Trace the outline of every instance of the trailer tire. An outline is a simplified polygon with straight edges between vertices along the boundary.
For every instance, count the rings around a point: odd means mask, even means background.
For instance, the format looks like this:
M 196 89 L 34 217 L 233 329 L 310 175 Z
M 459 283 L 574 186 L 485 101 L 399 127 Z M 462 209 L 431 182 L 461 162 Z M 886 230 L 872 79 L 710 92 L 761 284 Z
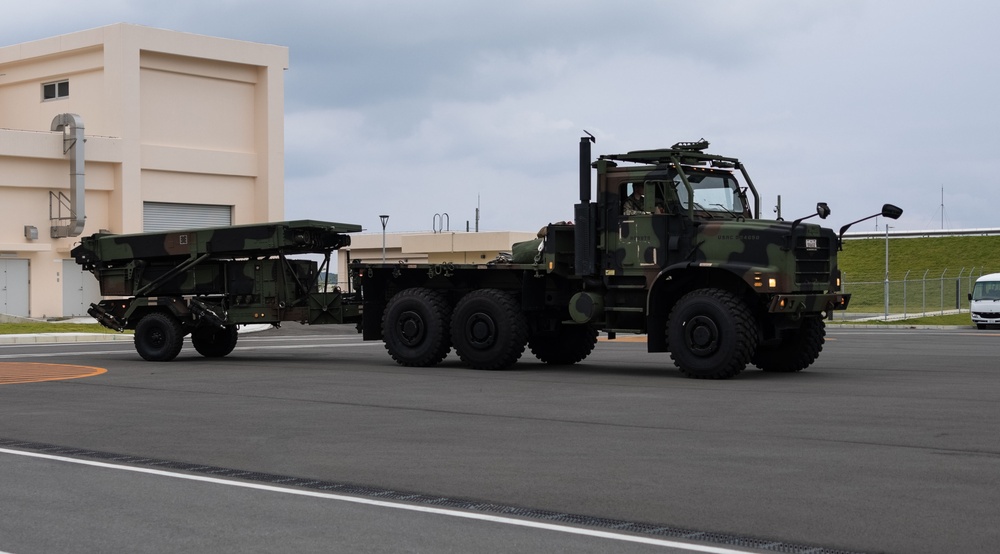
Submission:
M 142 317 L 136 325 L 134 337 L 135 348 L 141 357 L 149 361 L 171 361 L 179 354 L 183 345 L 184 333 L 179 322 L 171 315 L 161 312 L 152 312 Z
M 467 365 L 475 369 L 493 370 L 506 369 L 513 365 L 521 356 L 527 342 L 527 322 L 515 298 L 509 294 L 496 289 L 482 289 L 468 293 L 458 302 L 452 315 L 451 328 L 452 342 L 461 360 Z
M 728 379 L 742 372 L 752 357 L 757 345 L 756 322 L 748 307 L 735 294 L 722 289 L 706 288 L 692 291 L 681 298 L 670 313 L 667 328 L 668 341 L 671 357 L 682 373 L 690 377 L 702 379 Z
M 399 292 L 391 298 L 383 313 L 382 330 L 384 344 L 391 357 L 400 365 L 416 367 L 427 367 L 435 365 L 444 360 L 451 348 L 449 340 L 449 311 L 446 299 L 442 293 L 424 288 L 410 288 Z
M 237 344 L 238 336 L 237 327 L 234 325 L 228 325 L 224 328 L 220 328 L 215 326 L 206 326 L 195 329 L 191 334 L 192 343 L 197 352 L 203 356 L 211 358 L 224 357 L 231 353 Z
M 825 337 L 825 322 L 820 318 L 805 318 L 800 329 L 786 331 L 780 343 L 773 346 L 759 345 L 751 363 L 766 372 L 778 372 L 787 373 L 801 371 L 813 363 L 818 357 L 823 348 Z
M 597 342 L 598 331 L 588 325 L 571 325 L 559 324 L 555 332 L 543 333 L 533 335 L 528 338 L 528 346 L 530 350 L 540 361 L 553 365 L 572 365 L 585 359 L 593 350 Z

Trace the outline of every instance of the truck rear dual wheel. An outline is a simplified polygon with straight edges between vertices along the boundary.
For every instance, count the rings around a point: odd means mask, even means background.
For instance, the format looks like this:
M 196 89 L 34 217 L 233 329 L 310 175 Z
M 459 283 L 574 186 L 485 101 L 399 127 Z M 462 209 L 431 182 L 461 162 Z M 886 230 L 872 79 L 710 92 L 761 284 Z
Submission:
M 238 336 L 237 327 L 234 325 L 228 325 L 223 328 L 212 326 L 200 327 L 196 329 L 191 333 L 192 343 L 197 352 L 206 357 L 223 357 L 231 353 L 237 344 Z
M 482 289 L 468 293 L 457 304 L 451 318 L 451 340 L 461 360 L 467 365 L 475 369 L 496 370 L 509 368 L 520 358 L 527 342 L 527 323 L 518 303 L 512 295 L 496 289 Z
M 760 345 L 751 360 L 754 365 L 766 372 L 795 372 L 803 370 L 814 362 L 818 357 L 823 347 L 825 339 L 825 323 L 822 319 L 814 317 L 804 319 L 800 328 L 784 332 L 784 336 L 779 344 L 771 346 Z
M 530 336 L 528 340 L 528 346 L 530 350 L 540 361 L 553 365 L 570 365 L 584 360 L 593 350 L 597 342 L 598 331 L 588 325 L 570 325 L 560 324 L 555 332 L 543 333 Z
M 748 307 L 735 294 L 722 289 L 706 288 L 692 291 L 681 298 L 670 313 L 667 328 L 667 336 L 671 357 L 682 373 L 690 377 L 705 379 L 725 379 L 733 377 L 743 371 L 756 350 L 758 339 L 756 323 Z
M 399 292 L 391 298 L 384 311 L 382 323 L 382 330 L 385 347 L 392 358 L 398 363 L 405 366 L 426 367 L 433 366 L 444 360 L 451 348 L 449 333 L 449 309 L 447 301 L 443 293 L 425 288 L 410 288 Z
M 179 354 L 183 345 L 184 333 L 179 322 L 171 315 L 160 312 L 153 312 L 142 317 L 136 325 L 134 337 L 135 348 L 141 357 L 149 361 L 171 361 Z

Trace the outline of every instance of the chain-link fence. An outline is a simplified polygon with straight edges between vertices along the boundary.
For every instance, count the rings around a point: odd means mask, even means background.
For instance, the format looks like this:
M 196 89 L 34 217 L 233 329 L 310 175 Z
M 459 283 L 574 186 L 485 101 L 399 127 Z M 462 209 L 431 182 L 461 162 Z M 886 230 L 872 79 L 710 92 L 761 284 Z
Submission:
M 842 274 L 842 290 L 852 295 L 847 313 L 854 315 L 869 314 L 873 315 L 886 314 L 911 316 L 934 315 L 956 310 L 968 312 L 969 307 L 968 294 L 972 289 L 977 278 L 984 274 L 983 268 L 948 268 L 939 270 L 907 271 L 901 280 L 886 280 L 884 276 Z

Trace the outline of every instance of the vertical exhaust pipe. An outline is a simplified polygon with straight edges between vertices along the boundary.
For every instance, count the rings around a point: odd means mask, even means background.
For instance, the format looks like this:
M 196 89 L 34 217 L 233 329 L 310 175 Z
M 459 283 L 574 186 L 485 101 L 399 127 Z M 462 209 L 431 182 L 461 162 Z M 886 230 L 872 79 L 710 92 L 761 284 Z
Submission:
M 579 149 L 580 157 L 579 161 L 580 173 L 580 203 L 575 205 L 574 214 L 575 223 L 574 228 L 574 271 L 577 276 L 591 276 L 595 274 L 596 256 L 596 225 L 597 213 L 596 204 L 591 202 L 591 143 L 596 143 L 595 137 L 585 130 L 587 136 L 581 137 Z
M 70 222 L 65 225 L 51 225 L 51 238 L 75 237 L 82 234 L 85 221 L 85 174 L 84 167 L 85 159 L 84 150 L 85 138 L 83 120 L 78 114 L 64 113 L 55 117 L 51 124 L 51 131 L 63 131 L 63 146 L 64 154 L 69 154 L 70 162 Z
M 581 203 L 586 204 L 591 201 L 591 143 L 596 143 L 595 137 L 585 130 L 583 131 L 588 135 L 585 137 L 581 137 L 579 146 L 580 150 L 579 160 L 580 166 L 580 196 L 579 196 Z

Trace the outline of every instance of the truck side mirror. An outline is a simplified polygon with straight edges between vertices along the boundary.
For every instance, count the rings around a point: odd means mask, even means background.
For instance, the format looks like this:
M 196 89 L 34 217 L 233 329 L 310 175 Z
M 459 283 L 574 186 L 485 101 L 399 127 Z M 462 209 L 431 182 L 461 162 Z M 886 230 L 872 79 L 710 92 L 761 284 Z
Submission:
M 816 209 L 817 215 L 822 219 L 826 219 L 830 215 L 831 211 L 826 202 L 818 202 Z M 885 208 L 883 206 L 883 211 Z

